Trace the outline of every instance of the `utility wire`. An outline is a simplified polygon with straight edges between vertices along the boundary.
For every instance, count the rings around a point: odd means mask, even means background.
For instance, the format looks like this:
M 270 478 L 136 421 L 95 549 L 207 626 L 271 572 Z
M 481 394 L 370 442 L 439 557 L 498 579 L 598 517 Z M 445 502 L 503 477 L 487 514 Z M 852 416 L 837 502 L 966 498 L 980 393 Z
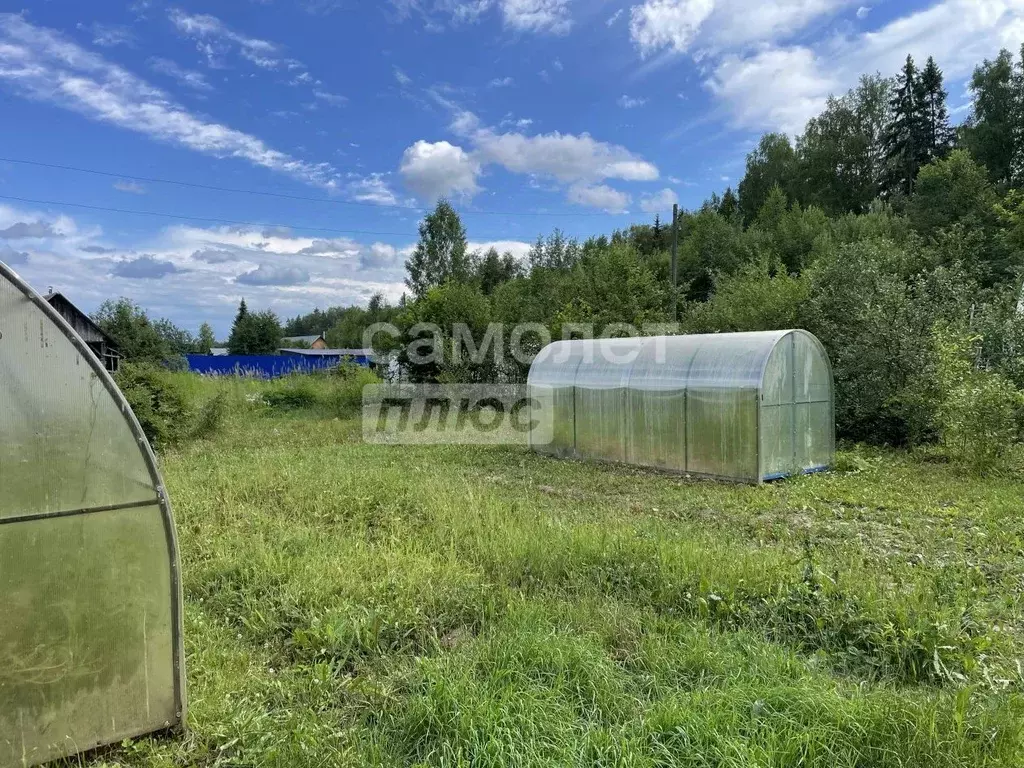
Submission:
M 107 177 L 156 184 L 162 184 L 221 192 L 248 194 L 290 200 L 382 209 L 405 210 L 420 212 L 430 212 L 430 208 L 405 205 L 384 205 L 367 202 L 341 200 L 239 188 L 226 187 L 151 177 L 130 175 L 100 170 L 29 160 L 0 157 L 0 162 L 4 162 L 58 170 L 70 171 Z M 527 212 L 462 210 L 463 215 L 521 216 L 542 217 L 588 217 L 604 216 L 608 214 L 588 212 Z
M 184 215 L 161 212 L 124 209 L 60 201 L 32 199 L 5 195 L 0 195 L 0 199 L 40 205 L 48 205 L 124 214 L 149 216 L 210 223 L 230 224 L 264 228 L 276 228 L 300 230 L 338 234 L 350 234 L 408 237 L 418 237 L 415 233 L 406 233 L 339 229 L 314 227 L 299 225 L 264 223 Z

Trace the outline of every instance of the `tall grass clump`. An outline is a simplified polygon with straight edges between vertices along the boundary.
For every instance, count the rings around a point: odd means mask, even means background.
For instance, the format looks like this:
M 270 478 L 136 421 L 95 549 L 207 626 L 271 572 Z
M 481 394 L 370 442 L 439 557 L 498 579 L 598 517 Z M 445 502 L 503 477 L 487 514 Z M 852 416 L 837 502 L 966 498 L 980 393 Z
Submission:
M 345 364 L 331 371 L 329 377 L 331 384 L 327 399 L 328 407 L 334 415 L 341 417 L 352 416 L 358 413 L 362 403 L 364 387 L 382 383 L 381 379 L 372 371 L 361 366 L 350 364 Z

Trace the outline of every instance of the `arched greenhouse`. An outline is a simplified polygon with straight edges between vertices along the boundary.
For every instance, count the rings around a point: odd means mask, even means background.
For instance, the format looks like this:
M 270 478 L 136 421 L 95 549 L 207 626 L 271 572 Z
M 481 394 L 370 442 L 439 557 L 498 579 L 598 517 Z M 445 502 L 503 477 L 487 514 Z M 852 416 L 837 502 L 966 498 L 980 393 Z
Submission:
M 183 723 L 185 699 L 178 559 L 173 520 L 154 457 L 134 415 L 98 359 L 53 308 L 4 265 L 0 264 L 0 627 L 0 767 L 33 765 Z
M 531 398 L 538 404 L 534 419 L 547 419 L 530 440 L 535 450 L 544 454 L 624 463 L 701 476 L 758 483 L 787 476 L 824 470 L 833 462 L 835 440 L 833 379 L 829 359 L 820 341 L 804 330 L 769 332 L 569 341 L 556 342 L 543 349 L 531 367 L 528 386 Z M 543 443 L 533 437 L 544 433 Z

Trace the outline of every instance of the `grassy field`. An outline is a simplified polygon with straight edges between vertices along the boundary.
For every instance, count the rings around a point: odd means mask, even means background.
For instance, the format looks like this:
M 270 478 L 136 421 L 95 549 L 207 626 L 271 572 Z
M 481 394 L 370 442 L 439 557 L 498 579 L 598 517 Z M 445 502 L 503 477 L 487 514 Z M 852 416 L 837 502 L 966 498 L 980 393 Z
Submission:
M 545 459 L 520 448 L 364 445 L 359 422 L 316 410 L 274 410 L 253 397 L 257 384 L 236 384 L 232 412 L 220 433 L 161 456 L 182 545 L 190 714 L 188 735 L 128 743 L 95 759 L 112 764 L 231 766 L 429 765 L 434 766 L 1007 766 L 1024 764 L 1022 675 L 1024 554 L 1023 482 L 1011 475 L 971 479 L 945 463 L 861 448 L 840 455 L 839 471 L 755 488 L 693 481 L 635 470 Z

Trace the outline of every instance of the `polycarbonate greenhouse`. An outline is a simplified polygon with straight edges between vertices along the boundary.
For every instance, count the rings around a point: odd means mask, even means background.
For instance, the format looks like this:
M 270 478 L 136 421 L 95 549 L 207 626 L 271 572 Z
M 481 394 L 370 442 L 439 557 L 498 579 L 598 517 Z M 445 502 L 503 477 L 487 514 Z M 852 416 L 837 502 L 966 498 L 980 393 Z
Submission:
M 835 443 L 833 378 L 829 359 L 820 341 L 804 330 L 770 332 L 570 341 L 555 342 L 543 349 L 531 367 L 528 385 L 531 398 L 539 406 L 534 418 L 550 419 L 545 428 L 531 433 L 531 443 L 538 452 L 556 456 L 610 461 L 716 478 L 757 483 L 796 474 L 822 471 L 832 464 Z
M 134 415 L 102 365 L 54 309 L 4 265 L 0 264 L 0 627 L 0 766 L 33 765 L 183 723 L 185 700 L 178 559 L 173 520 L 154 457 Z

